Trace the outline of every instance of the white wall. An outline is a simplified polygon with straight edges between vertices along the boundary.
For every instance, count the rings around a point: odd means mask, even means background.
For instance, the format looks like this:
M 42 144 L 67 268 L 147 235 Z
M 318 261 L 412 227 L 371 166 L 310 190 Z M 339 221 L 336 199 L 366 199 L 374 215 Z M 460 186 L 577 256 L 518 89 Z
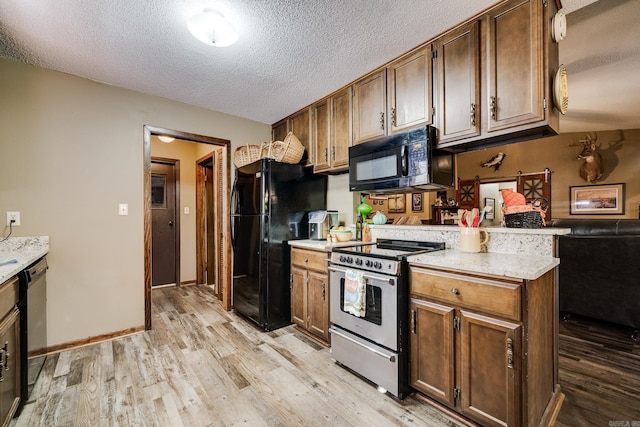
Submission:
M 233 149 L 238 145 L 270 139 L 270 125 L 264 124 L 43 69 L 0 58 L 0 214 L 10 211 L 20 211 L 22 226 L 13 230 L 16 236 L 49 235 L 50 241 L 48 284 L 48 339 L 51 346 L 144 326 L 143 125 L 148 125 L 231 140 Z M 129 216 L 118 216 L 118 203 L 129 203 Z M 3 236 L 8 233 L 8 228 L 1 228 Z

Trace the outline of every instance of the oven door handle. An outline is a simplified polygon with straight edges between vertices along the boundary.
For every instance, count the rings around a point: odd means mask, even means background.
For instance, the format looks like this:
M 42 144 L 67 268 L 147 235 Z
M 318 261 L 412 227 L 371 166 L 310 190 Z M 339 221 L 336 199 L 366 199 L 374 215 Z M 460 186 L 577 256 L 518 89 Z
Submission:
M 375 274 L 376 273 L 363 272 L 363 278 L 368 279 L 375 280 L 384 282 L 387 281 L 390 286 L 394 286 L 396 279 L 393 277 Z M 331 264 L 328 268 L 328 270 L 337 272 L 342 273 L 346 273 L 347 269 L 336 267 Z
M 388 360 L 394 364 L 396 360 L 395 355 L 391 355 L 385 354 L 358 341 L 350 337 L 339 332 L 339 330 L 333 327 L 329 327 L 329 333 L 337 335 L 346 340 L 352 343 L 362 347 L 371 352 Z

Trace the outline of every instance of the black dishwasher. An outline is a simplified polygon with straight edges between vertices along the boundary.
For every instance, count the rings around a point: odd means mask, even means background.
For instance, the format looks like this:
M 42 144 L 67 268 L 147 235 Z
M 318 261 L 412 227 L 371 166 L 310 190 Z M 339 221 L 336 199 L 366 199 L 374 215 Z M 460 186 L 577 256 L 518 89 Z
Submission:
M 43 257 L 29 266 L 19 274 L 20 284 L 18 307 L 20 311 L 20 343 L 21 374 L 21 399 L 20 410 L 27 401 L 44 363 L 46 358 L 47 344 L 47 321 L 46 302 L 47 298 L 46 277 L 46 272 L 48 268 L 46 258 Z

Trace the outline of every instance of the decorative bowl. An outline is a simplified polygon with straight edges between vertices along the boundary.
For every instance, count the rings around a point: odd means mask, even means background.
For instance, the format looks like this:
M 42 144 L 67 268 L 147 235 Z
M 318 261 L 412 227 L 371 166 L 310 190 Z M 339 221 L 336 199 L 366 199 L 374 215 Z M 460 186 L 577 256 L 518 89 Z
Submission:
M 330 230 L 330 233 L 335 239 L 336 240 L 340 242 L 345 242 L 351 240 L 353 234 L 351 230 Z

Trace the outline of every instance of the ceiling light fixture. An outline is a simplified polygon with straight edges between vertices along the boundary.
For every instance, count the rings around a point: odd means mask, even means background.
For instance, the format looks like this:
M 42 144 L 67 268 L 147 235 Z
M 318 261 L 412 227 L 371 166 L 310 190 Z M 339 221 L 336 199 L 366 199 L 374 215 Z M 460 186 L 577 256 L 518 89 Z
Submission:
M 192 35 L 203 43 L 217 47 L 225 47 L 234 44 L 238 38 L 237 30 L 227 21 L 221 13 L 213 9 L 204 9 L 203 11 L 190 17 L 187 22 L 187 26 Z
M 171 143 L 175 138 L 170 136 L 162 135 L 161 135 L 157 137 L 163 142 L 167 143 Z

